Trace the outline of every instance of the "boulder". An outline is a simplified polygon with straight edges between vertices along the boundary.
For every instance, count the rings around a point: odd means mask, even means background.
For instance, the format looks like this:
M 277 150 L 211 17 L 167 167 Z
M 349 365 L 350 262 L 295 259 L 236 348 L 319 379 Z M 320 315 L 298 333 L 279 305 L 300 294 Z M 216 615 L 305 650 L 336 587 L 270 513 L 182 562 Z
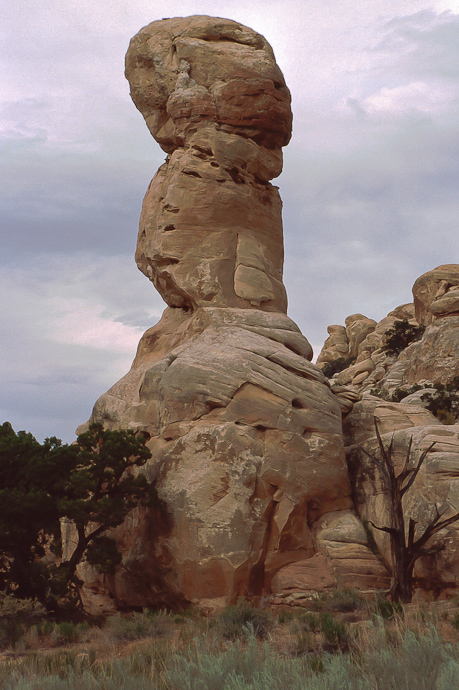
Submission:
M 361 314 L 355 314 L 345 318 L 346 329 L 346 333 L 349 344 L 349 357 L 356 357 L 359 353 L 359 347 L 368 335 L 374 331 L 377 324 L 377 322 L 368 318 Z
M 349 355 L 349 343 L 345 327 L 340 325 L 330 325 L 327 329 L 329 336 L 325 342 L 316 362 L 318 366 L 323 365 L 324 363 L 333 361 L 340 358 L 348 359 Z
M 427 326 L 432 323 L 438 318 L 453 314 L 459 314 L 459 264 L 446 264 L 438 267 L 424 274 L 417 279 L 413 287 L 414 302 L 417 321 L 422 325 Z

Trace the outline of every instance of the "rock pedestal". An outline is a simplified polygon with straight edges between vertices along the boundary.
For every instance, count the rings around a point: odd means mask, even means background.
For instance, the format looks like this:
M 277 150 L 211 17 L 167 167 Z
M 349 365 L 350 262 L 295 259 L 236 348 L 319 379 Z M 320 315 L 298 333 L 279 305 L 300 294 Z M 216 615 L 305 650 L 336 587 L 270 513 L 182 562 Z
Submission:
M 366 557 L 376 563 L 351 512 L 350 486 L 342 441 L 340 405 L 320 370 L 310 363 L 312 349 L 295 324 L 286 315 L 286 292 L 282 281 L 283 243 L 280 196 L 269 180 L 281 174 L 283 145 L 289 142 L 291 127 L 290 95 L 270 47 L 262 36 L 236 22 L 198 16 L 154 22 L 140 31 L 131 42 L 126 58 L 126 73 L 135 105 L 140 109 L 153 136 L 169 155 L 149 186 L 143 205 L 136 256 L 139 268 L 151 280 L 168 305 L 160 322 L 144 334 L 130 372 L 97 401 L 90 421 L 112 428 L 132 428 L 146 436 L 152 453 L 146 472 L 156 488 L 158 501 L 154 511 L 134 513 L 115 534 L 124 559 L 115 576 L 99 580 L 85 568 L 86 597 L 109 594 L 117 606 L 178 605 L 190 600 L 214 608 L 246 595 L 258 596 L 275 591 L 280 597 L 298 585 L 298 573 L 290 574 L 292 564 L 308 562 L 302 591 L 322 589 L 322 571 L 314 564 L 325 563 L 327 587 L 337 583 L 344 563 L 330 556 L 331 541 L 352 542 L 353 534 Z M 352 563 L 345 563 L 347 581 L 352 579 Z

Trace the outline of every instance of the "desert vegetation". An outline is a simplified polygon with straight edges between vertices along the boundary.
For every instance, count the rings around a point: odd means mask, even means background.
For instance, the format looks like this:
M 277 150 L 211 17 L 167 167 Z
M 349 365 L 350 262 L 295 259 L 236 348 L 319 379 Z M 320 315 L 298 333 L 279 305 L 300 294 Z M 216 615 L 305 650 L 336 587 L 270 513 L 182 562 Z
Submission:
M 394 322 L 394 325 L 386 331 L 384 344 L 382 348 L 388 355 L 397 356 L 413 342 L 421 338 L 425 330 L 425 326 L 411 324 L 407 319 L 403 319 Z
M 431 383 L 406 385 L 395 388 L 391 393 L 375 388 L 369 391 L 374 395 L 390 402 L 401 402 L 407 397 L 413 393 L 424 390 L 427 391 L 421 395 L 421 400 L 425 403 L 425 407 L 443 423 L 448 425 L 455 424 L 459 416 L 459 376 L 455 376 L 452 380 L 445 384 L 441 383 Z
M 356 357 L 339 357 L 329 362 L 325 362 L 322 367 L 322 372 L 328 379 L 332 378 L 335 374 L 340 372 L 351 366 L 356 361 Z
M 256 609 L 243 600 L 212 617 L 192 608 L 176 613 L 146 611 L 115 615 L 103 620 L 56 622 L 46 614 L 30 610 L 31 618 L 12 636 L 6 622 L 11 613 L 4 613 L 9 601 L 2 600 L 0 671 L 0 687 L 11 690 L 248 690 L 339 690 L 396 689 L 454 690 L 459 672 L 459 602 L 455 600 L 406 606 L 393 604 L 382 598 L 366 600 L 353 591 L 339 591 L 312 597 L 307 606 L 275 609 L 262 604 Z
M 128 431 L 109 431 L 96 424 L 79 436 L 75 444 L 68 445 L 53 436 L 41 444 L 29 433 L 22 431 L 15 433 L 8 421 L 0 426 L 0 591 L 20 599 L 34 599 L 49 609 L 78 605 L 80 584 L 76 569 L 84 556 L 99 572 L 111 573 L 121 558 L 114 541 L 110 536 L 110 530 L 120 524 L 134 507 L 151 504 L 154 499 L 152 487 L 143 474 L 137 471 L 151 455 L 143 439 Z M 75 546 L 70 554 L 62 554 L 61 530 L 63 521 L 73 528 Z

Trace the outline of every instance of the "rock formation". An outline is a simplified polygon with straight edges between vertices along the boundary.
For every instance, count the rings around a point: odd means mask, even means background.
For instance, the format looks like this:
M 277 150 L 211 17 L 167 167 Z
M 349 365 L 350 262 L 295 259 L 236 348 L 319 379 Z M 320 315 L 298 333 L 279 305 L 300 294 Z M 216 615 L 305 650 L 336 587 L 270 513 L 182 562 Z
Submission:
M 351 509 L 350 486 L 342 441 L 340 404 L 320 370 L 311 363 L 312 348 L 286 313 L 286 294 L 282 280 L 283 244 L 280 196 L 269 180 L 281 174 L 283 145 L 289 142 L 291 127 L 290 95 L 270 46 L 261 35 L 233 21 L 197 16 L 153 22 L 132 39 L 126 58 L 126 72 L 133 98 L 154 137 L 168 155 L 151 183 L 143 202 L 136 256 L 137 263 L 168 304 L 161 321 L 143 335 L 131 371 L 96 402 L 91 420 L 112 428 L 127 427 L 145 434 L 153 456 L 146 470 L 160 498 L 155 511 L 134 514 L 116 534 L 124 559 L 115 576 L 101 580 L 85 567 L 86 599 L 109 595 L 117 606 L 175 605 L 191 600 L 213 608 L 246 595 L 258 596 L 271 592 L 273 577 L 277 577 L 275 592 L 281 597 L 295 589 L 298 578 L 288 573 L 292 563 L 309 571 L 302 591 L 344 582 L 351 584 L 359 555 L 347 560 L 329 553 L 335 543 L 354 543 L 367 568 L 380 568 Z
M 329 336 L 317 360 L 317 364 L 321 367 L 340 358 L 356 357 L 355 362 L 334 376 L 332 383 L 339 386 L 349 386 L 359 394 L 367 394 L 376 389 L 389 395 L 397 388 L 418 383 L 448 383 L 459 373 L 459 266 L 450 264 L 437 267 L 418 278 L 413 287 L 414 302 L 397 307 L 378 323 L 360 314 L 345 318 L 346 327 L 335 325 L 328 327 Z M 407 320 L 411 325 L 427 327 L 422 337 L 411 344 L 396 357 L 385 353 L 384 348 L 388 330 L 401 320 Z
M 347 318 L 344 326 L 330 326 L 328 339 L 315 367 L 309 343 L 286 314 L 287 302 L 282 278 L 283 244 L 280 196 L 271 182 L 282 170 L 282 147 L 289 142 L 292 121 L 289 93 L 270 46 L 262 36 L 234 21 L 196 16 L 152 22 L 132 39 L 126 58 L 126 72 L 134 102 L 167 157 L 151 182 L 143 202 L 136 254 L 137 266 L 151 280 L 168 305 L 159 323 L 143 334 L 131 370 L 96 402 L 90 421 L 112 428 L 129 428 L 144 435 L 153 456 L 144 470 L 156 490 L 157 499 L 151 509 L 137 509 L 114 534 L 123 558 L 114 575 L 100 576 L 86 564 L 79 573 L 85 584 L 83 595 L 88 608 L 178 606 L 191 602 L 214 609 L 245 596 L 272 595 L 274 603 L 299 602 L 312 593 L 336 586 L 370 590 L 388 587 L 389 580 L 387 543 L 377 535 L 382 559 L 369 548 L 368 535 L 361 518 L 381 523 L 386 519 L 384 498 L 370 480 L 361 448 L 375 449 L 374 419 L 385 438 L 394 434 L 395 453 L 400 455 L 412 435 L 414 453 L 419 454 L 433 438 L 437 443 L 419 477 L 410 508 L 421 522 L 432 502 L 459 508 L 459 427 L 443 427 L 416 396 L 407 404 L 387 400 L 393 389 L 417 381 L 438 382 L 452 379 L 458 373 L 459 266 L 443 266 L 422 276 L 415 284 L 414 303 L 400 306 L 378 323 L 358 313 Z M 459 541 L 454 527 L 448 532 L 450 547 L 441 554 L 444 576 L 438 576 L 439 564 L 420 562 L 417 574 L 444 588 L 454 585 L 459 566 Z M 423 337 L 395 358 L 383 350 L 387 330 L 400 318 L 427 326 Z M 328 381 L 320 369 L 339 358 L 356 361 Z
M 412 463 L 416 462 L 424 450 L 435 442 L 405 502 L 405 514 L 425 526 L 438 511 L 446 516 L 459 510 L 459 423 L 445 425 L 425 408 L 429 402 L 422 397 L 427 393 L 436 394 L 435 384 L 448 384 L 459 375 L 459 265 L 445 265 L 428 272 L 417 279 L 413 287 L 414 304 L 406 304 L 394 310 L 377 324 L 373 322 L 365 338 L 355 337 L 356 329 L 349 329 L 349 323 L 356 324 L 356 315 L 346 318 L 346 326 L 329 326 L 330 337 L 326 342 L 318 360 L 320 366 L 337 359 L 338 352 L 357 352 L 356 362 L 332 377 L 332 388 L 339 396 L 344 388 L 350 398 L 352 391 L 358 400 L 343 419 L 343 434 L 353 490 L 354 504 L 357 515 L 380 526 L 388 524 L 387 504 L 370 461 L 363 451 L 378 454 L 378 447 L 374 425 L 376 420 L 386 446 L 392 441 L 396 468 L 400 469 L 412 438 Z M 459 527 L 456 522 L 437 537 L 438 542 L 446 547 L 436 555 L 419 560 L 414 568 L 418 584 L 438 595 L 456 589 L 459 575 Z M 414 325 L 427 326 L 421 338 L 413 342 L 397 356 L 388 354 L 383 348 L 389 328 L 404 318 Z M 382 531 L 372 530 L 385 563 L 389 568 L 390 556 L 388 537 Z M 412 383 L 423 387 L 397 402 L 391 400 L 409 391 Z M 340 351 L 332 339 L 334 333 L 340 333 Z M 358 314 L 358 324 L 371 321 Z

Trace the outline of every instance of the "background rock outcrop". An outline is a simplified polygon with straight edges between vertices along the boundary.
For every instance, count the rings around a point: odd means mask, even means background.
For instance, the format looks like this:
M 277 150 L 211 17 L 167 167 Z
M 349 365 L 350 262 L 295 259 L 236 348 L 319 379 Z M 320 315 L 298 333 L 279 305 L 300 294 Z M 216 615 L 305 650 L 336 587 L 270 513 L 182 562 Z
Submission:
M 424 450 L 434 443 L 413 486 L 404 503 L 405 516 L 416 520 L 419 530 L 423 530 L 438 512 L 446 517 L 459 511 L 458 481 L 459 477 L 459 389 L 446 391 L 446 398 L 439 398 L 447 385 L 453 388 L 459 377 L 459 316 L 456 298 L 458 291 L 459 265 L 439 266 L 417 279 L 413 287 L 414 303 L 400 306 L 370 328 L 365 338 L 356 343 L 349 325 L 364 323 L 364 317 L 347 317 L 345 326 L 329 327 L 329 332 L 341 334 L 341 351 L 357 352 L 356 362 L 333 375 L 331 383 L 338 397 L 343 395 L 343 390 L 357 398 L 351 409 L 345 410 L 343 434 L 353 492 L 354 509 L 363 522 L 388 527 L 390 520 L 384 488 L 376 469 L 367 454 L 379 455 L 379 449 L 375 429 L 375 421 L 387 448 L 392 441 L 396 472 L 400 471 L 411 438 L 412 442 L 411 464 L 415 464 Z M 437 534 L 435 543 L 445 547 L 437 554 L 422 558 L 415 564 L 417 586 L 436 595 L 456 591 L 459 574 L 459 530 L 456 522 Z M 415 327 L 426 326 L 421 336 L 397 354 L 388 353 L 385 347 L 391 329 L 402 320 Z M 390 552 L 388 535 L 373 528 L 372 533 L 384 564 L 390 569 Z M 426 408 L 431 399 L 447 400 L 456 400 L 451 411 L 440 409 L 439 417 L 450 422 L 446 426 Z M 336 348 L 329 337 L 317 362 L 322 367 L 337 361 Z
M 332 385 L 349 386 L 361 395 L 376 391 L 389 396 L 397 389 L 417 384 L 447 384 L 459 375 L 459 264 L 442 265 L 420 276 L 415 282 L 413 288 L 414 303 L 404 304 L 392 311 L 378 323 L 359 314 L 346 318 L 346 326 L 333 325 L 328 328 L 330 336 L 326 341 L 317 359 L 318 366 L 322 368 L 342 358 L 355 357 L 355 362 L 345 361 L 345 368 L 333 375 Z M 387 352 L 386 347 L 388 334 L 395 324 L 403 320 L 416 327 L 426 327 L 421 336 L 396 355 Z

